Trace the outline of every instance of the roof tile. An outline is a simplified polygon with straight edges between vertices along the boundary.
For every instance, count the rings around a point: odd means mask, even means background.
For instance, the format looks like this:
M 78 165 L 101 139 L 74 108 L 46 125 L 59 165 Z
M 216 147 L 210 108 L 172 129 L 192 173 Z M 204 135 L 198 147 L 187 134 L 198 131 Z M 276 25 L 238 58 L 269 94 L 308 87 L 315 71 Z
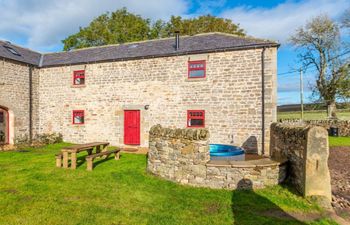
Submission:
M 12 55 L 4 48 L 0 48 L 0 56 L 42 67 L 88 63 L 107 61 L 127 60 L 141 58 L 162 57 L 166 56 L 202 53 L 240 49 L 261 47 L 266 46 L 272 46 L 279 47 L 278 43 L 271 41 L 246 37 L 242 37 L 221 33 L 209 33 L 190 36 L 184 36 L 180 37 L 180 47 L 176 52 L 174 38 L 159 39 L 140 42 L 122 44 L 118 45 L 111 45 L 75 50 L 67 52 L 52 53 L 42 54 L 43 58 L 40 60 L 41 54 L 16 46 L 13 47 L 22 55 L 19 57 Z

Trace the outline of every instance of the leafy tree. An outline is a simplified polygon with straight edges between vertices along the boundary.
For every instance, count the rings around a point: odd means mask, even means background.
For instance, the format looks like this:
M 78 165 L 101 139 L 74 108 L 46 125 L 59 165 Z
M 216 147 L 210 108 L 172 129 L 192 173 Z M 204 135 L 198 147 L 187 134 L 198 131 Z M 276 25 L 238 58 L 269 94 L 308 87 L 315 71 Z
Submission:
M 152 25 L 149 19 L 145 19 L 138 15 L 133 14 L 127 11 L 125 7 L 112 13 L 106 13 L 94 19 L 87 27 L 81 28 L 78 33 L 71 35 L 62 41 L 64 45 L 64 50 L 68 50 L 94 46 L 98 46 L 110 44 L 114 44 L 152 39 L 168 37 L 176 31 L 180 31 L 181 35 L 191 35 L 208 32 L 222 32 L 244 36 L 245 34 L 243 30 L 239 26 L 228 19 L 218 18 L 214 16 L 208 15 L 190 19 L 184 19 L 179 16 L 172 16 L 170 21 L 166 22 L 161 20 L 157 20 Z
M 176 31 L 180 31 L 181 34 L 186 35 L 193 35 L 201 33 L 214 32 L 221 32 L 238 35 L 239 36 L 244 36 L 245 34 L 243 29 L 239 28 L 239 24 L 235 24 L 229 19 L 220 18 L 210 15 L 203 15 L 205 16 L 200 16 L 196 18 L 184 19 L 179 16 L 172 16 L 169 22 L 165 26 L 164 28 L 167 32 L 164 33 L 173 33 Z
M 350 63 L 348 60 L 347 62 L 343 64 L 348 66 L 344 66 L 342 72 L 346 74 L 345 77 L 347 77 L 343 80 L 342 81 L 340 85 L 340 95 L 343 99 L 345 101 L 349 101 L 350 99 Z M 345 28 L 350 29 L 350 8 L 344 12 L 341 22 L 343 28 Z M 348 47 L 349 50 L 349 43 L 345 43 L 344 46 Z M 349 52 L 350 54 L 350 51 L 348 51 Z
M 328 107 L 328 112 L 327 110 L 328 117 L 335 117 L 336 103 L 336 99 L 343 94 L 342 89 L 345 84 L 345 82 L 348 78 L 347 68 L 348 68 L 347 64 L 342 61 L 341 57 L 339 57 L 341 50 L 340 34 L 338 25 L 326 15 L 319 15 L 313 19 L 304 26 L 299 28 L 291 38 L 291 42 L 298 48 L 301 50 L 300 57 L 305 69 L 311 66 L 316 68 L 317 73 L 316 76 L 316 83 L 313 88 L 314 95 L 319 97 L 320 100 L 326 103 Z
M 343 27 L 345 27 L 350 28 L 350 8 L 348 9 L 344 12 L 344 13 L 342 17 L 342 23 Z
M 71 35 L 62 41 L 64 45 L 64 49 L 65 51 L 69 50 L 94 46 L 98 46 L 110 44 L 115 44 L 136 41 L 145 40 L 149 38 L 150 28 L 150 22 L 148 19 L 144 19 L 140 16 L 127 12 L 126 8 L 124 8 L 112 13 L 107 13 L 103 14 L 92 21 L 89 26 L 80 29 L 78 33 Z

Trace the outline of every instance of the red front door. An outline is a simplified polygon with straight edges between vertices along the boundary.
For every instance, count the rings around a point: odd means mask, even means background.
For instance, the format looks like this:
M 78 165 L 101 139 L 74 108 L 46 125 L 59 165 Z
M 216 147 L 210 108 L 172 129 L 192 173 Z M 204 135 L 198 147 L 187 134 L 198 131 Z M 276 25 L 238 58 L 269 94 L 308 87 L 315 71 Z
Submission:
M 124 113 L 124 144 L 133 145 L 139 145 L 140 143 L 140 111 L 138 110 L 125 110 Z

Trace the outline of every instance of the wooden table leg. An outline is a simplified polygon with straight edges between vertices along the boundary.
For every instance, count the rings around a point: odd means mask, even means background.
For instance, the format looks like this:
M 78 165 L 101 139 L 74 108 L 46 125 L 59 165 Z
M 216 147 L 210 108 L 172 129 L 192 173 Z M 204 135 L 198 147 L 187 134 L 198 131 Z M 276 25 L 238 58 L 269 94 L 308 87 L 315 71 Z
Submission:
M 103 145 L 102 148 L 103 146 L 102 152 L 104 152 L 108 150 L 107 147 L 109 145 Z M 106 155 L 101 157 L 103 158 L 101 159 L 105 159 L 109 156 Z
M 120 151 L 119 151 L 115 153 L 115 160 L 119 160 L 120 158 Z
M 96 153 L 100 153 L 101 151 L 100 145 L 96 146 Z
M 68 152 L 63 152 L 63 168 L 68 168 Z
M 76 169 L 77 165 L 77 153 L 76 152 L 72 152 L 71 155 L 71 169 Z

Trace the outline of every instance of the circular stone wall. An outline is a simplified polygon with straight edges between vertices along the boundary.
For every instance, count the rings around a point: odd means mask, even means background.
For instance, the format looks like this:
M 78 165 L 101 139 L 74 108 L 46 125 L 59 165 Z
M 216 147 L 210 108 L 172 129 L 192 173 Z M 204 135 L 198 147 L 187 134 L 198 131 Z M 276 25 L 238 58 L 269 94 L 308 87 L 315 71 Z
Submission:
M 283 181 L 286 176 L 286 163 L 272 160 L 268 158 L 246 161 L 223 161 L 219 160 L 211 161 L 209 153 L 209 144 L 208 140 L 209 134 L 206 129 L 175 129 L 163 128 L 159 125 L 151 127 L 150 136 L 148 162 L 147 168 L 149 172 L 163 178 L 183 184 L 195 186 L 215 188 L 236 189 L 255 189 L 277 184 Z

